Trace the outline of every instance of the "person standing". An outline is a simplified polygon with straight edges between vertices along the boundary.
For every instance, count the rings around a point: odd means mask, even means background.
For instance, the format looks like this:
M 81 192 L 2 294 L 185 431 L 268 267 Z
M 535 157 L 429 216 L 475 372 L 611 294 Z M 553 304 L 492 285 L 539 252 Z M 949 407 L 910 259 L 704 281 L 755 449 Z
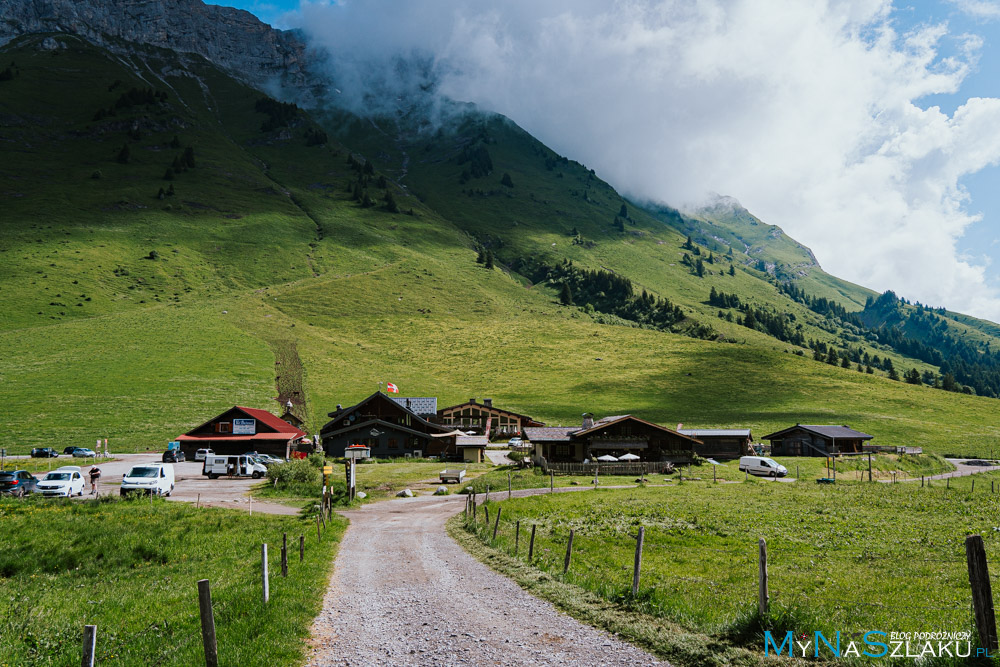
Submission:
M 91 495 L 94 495 L 96 492 L 96 486 L 101 476 L 101 472 L 100 468 L 95 465 L 90 469 L 89 474 L 92 488 L 91 489 Z

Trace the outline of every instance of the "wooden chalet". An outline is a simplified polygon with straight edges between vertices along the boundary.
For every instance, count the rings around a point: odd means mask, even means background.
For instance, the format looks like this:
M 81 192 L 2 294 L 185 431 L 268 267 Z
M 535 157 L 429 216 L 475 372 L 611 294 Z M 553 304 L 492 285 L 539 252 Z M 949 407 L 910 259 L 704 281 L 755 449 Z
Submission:
M 280 419 L 293 426 L 294 427 L 299 428 L 303 425 L 304 421 L 292 412 L 292 408 L 286 408 L 285 412 L 281 415 Z
M 526 427 L 525 434 L 532 446 L 533 457 L 553 463 L 571 463 L 596 460 L 599 456 L 608 454 L 618 457 L 628 453 L 638 456 L 640 461 L 651 462 L 687 462 L 692 460 L 699 440 L 674 430 L 629 415 L 609 416 L 596 421 L 589 415 L 585 415 L 583 423 L 580 427 Z
M 333 412 L 329 413 L 330 421 L 322 427 L 320 434 L 323 448 L 329 456 L 342 457 L 347 446 L 360 444 L 371 448 L 371 457 L 379 458 L 413 457 L 438 457 L 444 459 L 481 461 L 486 445 L 485 441 L 457 440 L 464 434 L 453 428 L 431 422 L 379 390 L 356 405 L 346 408 L 340 406 Z
M 751 453 L 752 435 L 750 429 L 678 429 L 679 433 L 694 438 L 701 442 L 695 445 L 695 451 L 699 456 L 716 459 L 734 459 Z
M 797 425 L 765 436 L 762 439 L 771 441 L 771 456 L 828 456 L 843 453 L 859 453 L 863 451 L 864 443 L 871 440 L 874 436 L 854 430 L 845 425 Z
M 437 422 L 467 431 L 472 430 L 479 434 L 485 434 L 487 422 L 489 419 L 491 436 L 510 437 L 521 435 L 525 427 L 540 427 L 545 425 L 528 416 L 495 407 L 491 398 L 484 399 L 483 403 L 479 404 L 476 398 L 470 398 L 467 402 L 441 409 L 437 411 Z
M 210 448 L 217 454 L 237 455 L 252 451 L 283 458 L 289 458 L 295 442 L 307 435 L 303 430 L 290 424 L 268 411 L 238 406 L 234 407 L 178 437 L 181 449 L 189 460 L 193 460 L 197 449 Z

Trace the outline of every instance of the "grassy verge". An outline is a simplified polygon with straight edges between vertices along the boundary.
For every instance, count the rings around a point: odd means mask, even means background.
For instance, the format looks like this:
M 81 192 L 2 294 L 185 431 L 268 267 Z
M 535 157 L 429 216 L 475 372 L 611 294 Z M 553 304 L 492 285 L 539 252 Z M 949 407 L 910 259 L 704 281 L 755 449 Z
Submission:
M 347 521 L 336 516 L 319 542 L 313 524 L 296 518 L 246 514 L 161 501 L 134 503 L 109 497 L 86 502 L 0 500 L 0 583 L 5 593 L 0 600 L 0 653 L 34 665 L 66 665 L 79 661 L 83 625 L 97 624 L 97 658 L 100 665 L 189 665 L 203 663 L 196 581 L 210 579 L 221 664 L 258 665 L 296 665 L 302 662 L 310 626 L 320 607 L 333 558 Z M 270 602 L 263 606 L 260 567 L 261 543 L 269 544 Z M 283 532 L 289 534 L 289 577 L 280 577 L 280 548 Z M 305 535 L 305 562 L 298 563 L 298 535 Z
M 996 526 L 1000 497 L 989 485 L 1000 477 L 994 472 L 921 488 L 918 484 L 846 484 L 833 487 L 813 484 L 694 484 L 534 496 L 491 504 L 503 508 L 497 540 L 482 522 L 468 531 L 457 518 L 449 528 L 490 564 L 584 619 L 614 629 L 636 625 L 635 639 L 666 657 L 675 657 L 677 637 L 658 637 L 647 617 L 717 641 L 759 651 L 763 649 L 762 624 L 752 611 L 757 591 L 757 538 L 767 538 L 773 623 L 799 633 L 819 630 L 830 636 L 839 630 L 845 636 L 874 629 L 905 632 L 970 630 L 970 599 L 963 540 L 968 533 L 983 534 L 990 562 L 1000 557 L 1000 538 Z M 640 595 L 630 594 L 637 527 L 646 528 Z M 562 575 L 569 530 L 575 533 L 570 573 Z M 526 563 L 528 537 L 534 524 L 536 531 L 533 563 Z M 569 592 L 546 592 L 549 579 L 571 588 Z M 578 600 L 590 600 L 594 610 L 574 612 Z M 516 521 L 521 523 L 520 546 L 514 557 Z M 711 664 L 689 659 L 685 664 Z

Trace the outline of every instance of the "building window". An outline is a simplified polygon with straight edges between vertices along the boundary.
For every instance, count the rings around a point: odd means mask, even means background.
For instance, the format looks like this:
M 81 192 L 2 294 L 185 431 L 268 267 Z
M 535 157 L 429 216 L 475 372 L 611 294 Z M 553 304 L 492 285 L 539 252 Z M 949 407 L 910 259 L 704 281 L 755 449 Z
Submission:
M 231 422 L 217 422 L 216 425 L 216 432 L 221 433 L 232 433 Z
M 391 449 L 398 449 L 397 439 L 393 438 L 389 438 L 388 441 L 388 448 Z
M 555 445 L 555 458 L 570 458 L 572 455 L 572 450 L 571 445 Z

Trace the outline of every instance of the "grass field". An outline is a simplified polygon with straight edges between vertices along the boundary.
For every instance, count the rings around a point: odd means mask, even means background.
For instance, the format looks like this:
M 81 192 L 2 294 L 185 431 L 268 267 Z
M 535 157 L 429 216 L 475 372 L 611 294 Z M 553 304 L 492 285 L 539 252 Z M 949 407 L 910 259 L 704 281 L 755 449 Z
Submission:
M 611 603 L 620 613 L 658 618 L 722 642 L 763 649 L 761 634 L 747 631 L 757 596 L 757 538 L 767 539 L 770 592 L 776 629 L 852 633 L 876 628 L 886 631 L 968 631 L 972 626 L 964 544 L 966 534 L 983 534 L 990 562 L 1000 559 L 999 493 L 991 493 L 990 481 L 1000 481 L 1000 475 L 984 474 L 922 488 L 919 484 L 846 483 L 828 486 L 813 483 L 689 484 L 622 490 L 592 490 L 492 502 L 493 509 L 502 508 L 499 537 L 492 547 L 506 554 L 514 554 L 514 522 L 521 521 L 519 560 L 525 561 L 531 527 L 537 525 L 533 568 Z M 630 592 L 636 534 L 639 526 L 645 527 L 641 593 L 634 599 Z M 566 576 L 562 572 L 569 530 L 575 530 L 571 568 Z M 481 520 L 473 530 L 482 542 L 491 542 L 492 524 L 488 530 Z M 662 637 L 658 652 L 670 656 L 674 639 Z
M 211 509 L 197 510 L 186 504 L 155 501 L 152 505 L 107 498 L 95 501 L 0 500 L 0 588 L 0 664 L 16 655 L 16 664 L 63 665 L 79 663 L 84 624 L 97 625 L 97 663 L 103 665 L 204 665 L 200 628 L 197 581 L 204 578 L 210 581 L 221 665 L 298 665 L 302 662 L 312 620 L 318 612 L 339 539 L 347 521 L 335 516 L 319 544 L 314 525 L 305 520 Z M 270 603 L 262 605 L 261 543 L 269 545 Z M 289 540 L 289 578 L 280 577 L 280 544 L 285 531 Z M 306 537 L 305 562 L 298 563 L 298 535 Z

